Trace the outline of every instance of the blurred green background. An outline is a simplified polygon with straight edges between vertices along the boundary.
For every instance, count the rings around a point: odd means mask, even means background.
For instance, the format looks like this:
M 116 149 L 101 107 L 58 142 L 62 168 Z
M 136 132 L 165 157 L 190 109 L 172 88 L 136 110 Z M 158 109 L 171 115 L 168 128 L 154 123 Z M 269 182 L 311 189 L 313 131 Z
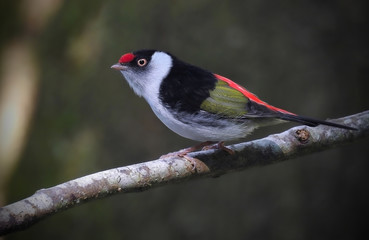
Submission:
M 341 117 L 367 110 L 369 105 L 368 90 L 369 67 L 368 34 L 368 0 L 313 1 L 264 0 L 230 1 L 189 0 L 185 1 L 154 0 L 150 1 L 98 1 L 27 0 L 21 1 L 1 1 L 0 6 L 0 47 L 1 61 L 0 100 L 6 103 L 6 88 L 23 76 L 22 87 L 15 87 L 14 100 L 26 99 L 18 106 L 20 114 L 14 118 L 23 121 L 24 134 L 14 143 L 18 146 L 12 153 L 0 155 L 12 162 L 2 169 L 1 188 L 2 205 L 25 198 L 39 189 L 49 187 L 90 173 L 158 158 L 162 154 L 192 145 L 192 141 L 184 139 L 167 129 L 155 116 L 144 100 L 136 96 L 119 73 L 109 68 L 126 52 L 146 48 L 166 50 L 186 61 L 230 78 L 243 85 L 269 103 L 296 113 L 321 119 Z M 167 186 L 140 193 L 120 195 L 88 203 L 50 217 L 24 231 L 8 235 L 7 239 L 255 239 L 364 239 L 367 234 L 369 162 L 368 139 L 278 164 L 230 174 L 214 179 L 205 179 Z M 259 138 L 294 126 L 286 124 L 256 131 L 249 139 Z M 3 131 L 3 143 L 10 139 Z

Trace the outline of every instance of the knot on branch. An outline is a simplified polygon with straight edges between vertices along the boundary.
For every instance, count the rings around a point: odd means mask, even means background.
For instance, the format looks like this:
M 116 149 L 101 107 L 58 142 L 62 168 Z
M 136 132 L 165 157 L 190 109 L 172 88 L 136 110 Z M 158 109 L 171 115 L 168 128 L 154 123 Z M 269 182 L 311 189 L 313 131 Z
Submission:
M 309 142 L 310 136 L 310 132 L 305 129 L 300 129 L 295 132 L 296 136 L 296 137 L 300 143 L 305 144 L 307 144 Z

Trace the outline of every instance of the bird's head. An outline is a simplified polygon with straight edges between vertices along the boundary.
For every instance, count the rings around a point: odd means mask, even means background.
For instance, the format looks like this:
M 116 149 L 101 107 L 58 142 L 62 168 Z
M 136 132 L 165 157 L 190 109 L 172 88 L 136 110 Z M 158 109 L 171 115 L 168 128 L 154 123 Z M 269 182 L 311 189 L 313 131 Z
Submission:
M 117 63 L 110 67 L 117 70 L 118 70 L 122 73 L 132 89 L 134 90 L 137 95 L 142 96 L 146 98 L 154 92 L 158 91 L 160 85 L 163 80 L 169 73 L 173 64 L 173 59 L 171 55 L 165 52 L 154 50 L 140 50 L 134 52 L 123 54 Z

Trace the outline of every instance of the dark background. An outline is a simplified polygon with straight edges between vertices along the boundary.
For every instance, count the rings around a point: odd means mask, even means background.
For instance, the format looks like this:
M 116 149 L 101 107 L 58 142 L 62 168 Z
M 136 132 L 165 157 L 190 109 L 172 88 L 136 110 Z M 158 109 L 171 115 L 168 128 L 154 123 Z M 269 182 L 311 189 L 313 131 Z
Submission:
M 25 144 L 16 167 L 7 185 L 6 202 L 10 203 L 29 196 L 39 189 L 49 187 L 90 173 L 158 158 L 162 154 L 192 145 L 193 141 L 184 139 L 167 129 L 155 116 L 144 100 L 137 97 L 119 73 L 110 69 L 122 54 L 138 49 L 151 48 L 169 51 L 183 60 L 233 79 L 271 104 L 299 114 L 322 119 L 341 117 L 367 110 L 369 105 L 368 92 L 369 63 L 368 58 L 368 1 L 290 1 L 286 0 L 268 1 L 253 0 L 243 1 L 216 1 L 199 0 L 177 1 L 162 0 L 144 1 L 54 1 L 55 11 L 40 26 L 24 20 L 24 12 L 31 6 L 17 1 L 3 1 L 0 12 L 1 32 L 0 47 L 3 52 L 13 41 L 30 41 L 40 74 L 35 108 Z M 26 230 L 9 235 L 7 239 L 243 239 L 363 239 L 367 237 L 369 161 L 368 139 L 275 165 L 230 174 L 214 179 L 205 179 L 167 186 L 140 193 L 118 195 L 88 203 L 50 217 Z M 257 131 L 249 139 L 257 138 L 281 131 L 293 125 L 286 124 Z

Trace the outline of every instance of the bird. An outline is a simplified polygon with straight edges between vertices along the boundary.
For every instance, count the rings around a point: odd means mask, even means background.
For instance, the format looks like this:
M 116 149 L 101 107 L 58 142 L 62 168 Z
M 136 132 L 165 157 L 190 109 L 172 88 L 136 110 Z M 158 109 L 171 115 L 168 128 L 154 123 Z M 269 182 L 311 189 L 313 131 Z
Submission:
M 350 130 L 356 130 L 353 127 L 303 116 L 272 106 L 259 98 L 254 94 L 232 80 L 181 60 L 168 52 L 157 50 L 145 49 L 126 53 L 122 55 L 117 63 L 110 68 L 120 71 L 130 86 L 137 95 L 145 99 L 157 117 L 172 131 L 183 137 L 200 142 L 199 146 L 204 146 L 216 143 L 224 150 L 224 141 L 231 141 L 243 139 L 257 128 L 284 122 L 295 122 L 314 127 L 320 125 L 325 125 Z

